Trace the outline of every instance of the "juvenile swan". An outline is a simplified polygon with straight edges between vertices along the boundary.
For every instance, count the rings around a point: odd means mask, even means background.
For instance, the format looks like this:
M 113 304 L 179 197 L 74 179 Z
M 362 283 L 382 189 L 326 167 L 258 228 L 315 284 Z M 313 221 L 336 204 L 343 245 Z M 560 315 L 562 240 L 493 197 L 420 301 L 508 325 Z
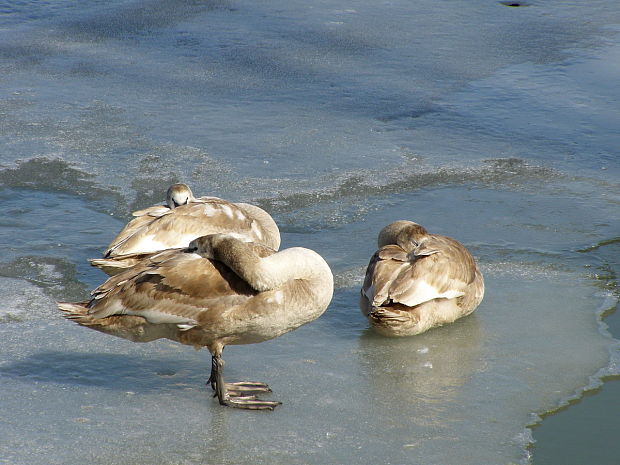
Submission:
M 194 197 L 190 188 L 185 184 L 174 184 L 167 190 L 166 205 L 158 205 L 134 212 L 134 217 L 110 244 L 102 259 L 91 259 L 90 263 L 110 275 L 114 275 L 134 265 L 149 254 L 171 248 L 187 247 L 191 240 L 204 235 L 216 233 L 235 233 L 248 240 L 276 250 L 280 247 L 280 234 L 277 225 L 268 213 L 256 206 L 243 203 L 233 203 L 214 197 Z
M 92 292 L 93 300 L 77 303 L 57 303 L 65 316 L 83 326 L 137 342 L 146 342 L 161 338 L 166 338 L 198 348 L 207 347 L 212 355 L 212 368 L 209 381 L 222 405 L 248 409 L 274 409 L 280 402 L 259 400 L 255 394 L 270 391 L 265 383 L 224 383 L 222 353 L 225 345 L 252 344 L 272 339 L 316 319 L 326 310 L 333 293 L 333 277 L 329 267 L 320 255 L 309 249 L 297 247 L 277 252 L 260 245 L 244 242 L 231 235 L 216 234 L 193 239 L 188 248 L 164 251 L 111 278 Z
M 473 312 L 483 299 L 484 291 L 483 277 L 473 257 L 461 243 L 449 237 L 428 233 L 426 229 L 414 222 L 401 220 L 390 224 L 381 231 L 378 238 L 378 249 L 370 260 L 361 292 L 360 308 L 371 324 L 379 333 L 389 336 L 407 336 L 422 333 L 433 327 L 452 322 Z

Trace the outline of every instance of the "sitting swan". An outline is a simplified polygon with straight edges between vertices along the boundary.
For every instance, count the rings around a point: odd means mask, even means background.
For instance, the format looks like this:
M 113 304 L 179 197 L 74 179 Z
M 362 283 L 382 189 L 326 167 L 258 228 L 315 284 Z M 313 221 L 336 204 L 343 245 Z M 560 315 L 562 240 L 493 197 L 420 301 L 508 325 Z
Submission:
M 248 240 L 276 250 L 280 247 L 280 234 L 277 225 L 268 213 L 256 206 L 243 203 L 233 203 L 214 197 L 194 197 L 190 188 L 185 184 L 173 184 L 167 191 L 166 205 L 158 205 L 134 212 L 134 218 L 128 223 L 111 243 L 101 259 L 91 259 L 90 263 L 110 275 L 116 274 L 132 266 L 152 253 L 171 248 L 187 247 L 190 241 L 198 237 L 215 233 L 235 233 Z
M 66 316 L 81 325 L 137 342 L 166 338 L 198 348 L 207 347 L 212 355 L 212 369 L 209 381 L 222 405 L 250 409 L 274 409 L 280 402 L 257 400 L 256 392 L 269 392 L 268 385 L 261 383 L 224 383 L 222 352 L 226 345 L 251 344 L 272 339 L 316 319 L 326 310 L 333 293 L 333 277 L 329 267 L 322 257 L 312 250 L 296 247 L 277 252 L 260 245 L 244 242 L 229 234 L 216 234 L 197 238 L 185 249 L 166 250 L 109 279 L 92 292 L 93 299 L 78 303 L 57 303 Z
M 381 231 L 378 237 L 378 249 L 370 260 L 361 292 L 360 308 L 371 324 L 379 333 L 389 336 L 405 336 L 419 334 L 431 328 L 452 322 L 473 312 L 483 299 L 484 291 L 483 277 L 473 257 L 461 243 L 449 237 L 428 233 L 426 229 L 414 222 L 401 220 L 390 224 Z

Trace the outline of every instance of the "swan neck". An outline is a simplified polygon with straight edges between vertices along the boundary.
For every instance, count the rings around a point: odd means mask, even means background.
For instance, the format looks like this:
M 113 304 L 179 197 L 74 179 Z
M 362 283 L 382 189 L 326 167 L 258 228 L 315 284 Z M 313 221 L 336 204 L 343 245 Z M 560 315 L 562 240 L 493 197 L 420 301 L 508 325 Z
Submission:
M 257 255 L 250 244 L 233 239 L 227 239 L 219 242 L 214 248 L 214 258 L 226 265 L 253 288 L 259 292 L 276 289 L 288 281 L 296 279 L 311 280 L 333 279 L 330 269 L 323 259 L 316 253 L 308 249 L 297 247 L 284 250 L 263 258 Z

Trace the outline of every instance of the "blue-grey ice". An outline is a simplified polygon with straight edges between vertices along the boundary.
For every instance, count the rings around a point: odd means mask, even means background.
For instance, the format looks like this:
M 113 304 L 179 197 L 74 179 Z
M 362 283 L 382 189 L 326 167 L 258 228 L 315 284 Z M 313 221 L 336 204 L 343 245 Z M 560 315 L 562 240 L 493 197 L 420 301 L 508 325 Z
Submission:
M 0 341 L 0 465 L 351 464 L 498 465 L 530 463 L 528 428 L 540 415 L 597 383 L 599 375 L 618 373 L 617 342 L 606 331 L 600 318 L 617 300 L 605 259 L 620 230 L 620 102 L 620 5 L 607 1 L 529 2 L 510 8 L 497 1 L 315 1 L 179 0 L 41 1 L 0 2 Z M 283 232 L 282 248 L 299 245 L 319 251 L 335 272 L 336 292 L 328 311 L 316 321 L 269 343 L 226 348 L 227 378 L 267 381 L 283 405 L 270 414 L 222 408 L 206 386 L 210 355 L 165 340 L 142 345 L 90 331 L 62 319 L 55 308 L 55 300 L 83 300 L 106 277 L 86 261 L 100 255 L 134 210 L 162 201 L 167 187 L 178 180 L 190 184 L 195 194 L 255 203 L 272 214 Z M 406 218 L 463 242 L 476 257 L 487 281 L 485 300 L 472 316 L 414 338 L 386 339 L 371 332 L 357 306 L 362 277 L 382 226 Z

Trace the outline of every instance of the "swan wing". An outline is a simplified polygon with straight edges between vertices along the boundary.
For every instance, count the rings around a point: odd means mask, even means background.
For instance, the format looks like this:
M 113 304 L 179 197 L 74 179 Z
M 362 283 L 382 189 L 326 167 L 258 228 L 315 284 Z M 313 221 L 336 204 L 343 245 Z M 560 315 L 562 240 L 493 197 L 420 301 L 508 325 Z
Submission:
M 170 212 L 170 207 L 163 205 L 156 205 L 143 209 L 132 212 L 132 216 L 135 217 L 146 216 L 157 217 L 161 216 Z
M 384 246 L 378 253 L 380 258 L 375 265 L 372 279 L 375 286 L 373 305 L 378 306 L 388 302 L 400 303 L 409 306 L 415 306 L 431 300 L 441 298 L 450 299 L 459 297 L 464 295 L 468 286 L 475 278 L 477 269 L 474 260 L 464 246 L 451 238 L 432 235 L 410 254 L 408 260 L 403 262 L 400 255 L 398 261 L 394 258 L 381 259 L 380 256 L 395 256 L 396 252 L 392 250 L 386 251 L 387 247 L 393 248 L 398 246 Z
M 232 203 L 212 198 L 177 207 L 158 217 L 144 215 L 134 218 L 121 232 L 110 245 L 105 255 L 106 258 L 133 253 L 142 253 L 159 251 L 164 249 L 187 246 L 192 239 L 209 234 L 225 232 L 237 233 L 251 241 L 262 243 L 266 236 L 264 229 L 244 210 Z
M 379 306 L 389 300 L 389 291 L 394 281 L 402 271 L 403 267 L 407 266 L 407 255 L 401 247 L 394 245 L 386 245 L 377 251 L 370 260 L 366 273 L 364 283 L 362 288 L 362 292 L 373 306 Z
M 132 315 L 144 317 L 149 323 L 160 324 L 170 323 L 181 325 L 183 329 L 189 329 L 205 319 L 214 318 L 229 309 L 244 303 L 257 293 L 249 285 L 224 265 L 216 261 L 205 259 L 194 253 L 176 250 L 166 251 L 140 263 L 132 268 L 113 277 L 93 291 L 93 298 L 89 305 L 89 315 L 96 318 L 103 318 L 113 315 Z

